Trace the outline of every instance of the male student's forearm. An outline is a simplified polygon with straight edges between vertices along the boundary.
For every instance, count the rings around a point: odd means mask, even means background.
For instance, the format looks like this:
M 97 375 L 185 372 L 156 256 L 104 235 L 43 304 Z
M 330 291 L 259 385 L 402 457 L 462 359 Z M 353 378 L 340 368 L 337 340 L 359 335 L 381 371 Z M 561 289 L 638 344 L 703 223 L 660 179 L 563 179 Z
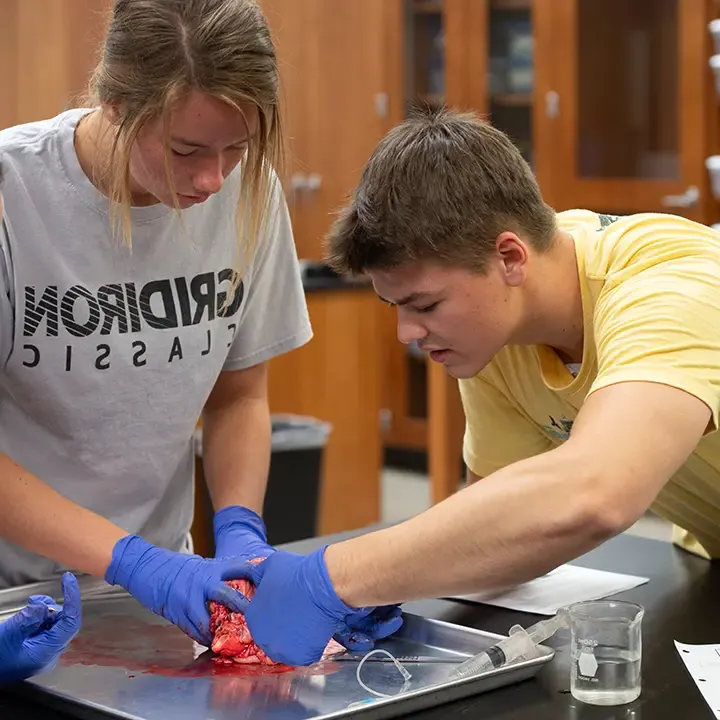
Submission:
M 84 572 L 102 578 L 111 560 L 113 547 L 117 541 L 128 533 L 104 518 L 70 501 L 5 455 L 0 455 L 0 536 L 36 553 L 47 557 L 80 572 Z
M 324 556 L 336 592 L 347 604 L 356 607 L 402 602 L 420 597 L 453 595 L 516 584 L 538 576 L 591 549 L 618 532 L 624 519 L 616 518 L 589 473 L 583 475 L 572 455 L 556 450 L 515 464 L 489 476 L 415 517 L 399 525 L 329 546 Z

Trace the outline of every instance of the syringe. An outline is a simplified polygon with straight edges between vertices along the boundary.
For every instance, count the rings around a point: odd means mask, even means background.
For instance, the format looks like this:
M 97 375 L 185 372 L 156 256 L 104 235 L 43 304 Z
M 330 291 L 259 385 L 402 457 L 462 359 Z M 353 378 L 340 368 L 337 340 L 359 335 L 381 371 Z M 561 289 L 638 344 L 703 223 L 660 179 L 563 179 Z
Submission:
M 569 626 L 569 617 L 566 609 L 561 609 L 557 614 L 545 620 L 539 622 L 526 629 L 517 624 L 510 628 L 509 637 L 500 641 L 486 650 L 458 665 L 448 676 L 448 680 L 455 680 L 465 678 L 485 672 L 518 659 L 533 657 L 536 652 L 536 645 L 550 637 L 561 628 Z

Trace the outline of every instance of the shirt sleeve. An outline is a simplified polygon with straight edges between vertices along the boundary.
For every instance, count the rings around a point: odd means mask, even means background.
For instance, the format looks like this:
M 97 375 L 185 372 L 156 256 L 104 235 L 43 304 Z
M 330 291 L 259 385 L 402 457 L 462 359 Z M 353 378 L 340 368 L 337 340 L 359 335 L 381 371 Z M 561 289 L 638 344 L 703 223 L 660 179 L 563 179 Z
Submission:
M 247 368 L 299 347 L 311 340 L 312 334 L 288 209 L 279 182 L 276 183 L 269 212 L 266 232 L 257 244 L 256 257 L 244 282 L 245 299 L 238 329 L 224 366 L 223 370 L 235 370 Z
M 15 298 L 11 256 L 7 224 L 3 221 L 0 225 L 0 359 L 1 367 L 5 366 L 12 352 L 14 339 L 15 311 Z
M 514 463 L 550 450 L 555 446 L 511 400 L 487 376 L 479 375 L 473 378 L 459 381 L 460 392 L 466 418 L 466 425 L 463 447 L 463 455 L 466 466 L 478 477 L 483 477 Z
M 640 381 L 661 383 L 681 389 L 700 399 L 711 409 L 712 417 L 710 431 L 718 429 L 718 413 L 720 406 L 720 272 L 720 258 L 693 255 L 658 263 L 602 291 L 596 304 L 594 324 L 598 363 L 598 374 L 589 392 L 620 382 Z

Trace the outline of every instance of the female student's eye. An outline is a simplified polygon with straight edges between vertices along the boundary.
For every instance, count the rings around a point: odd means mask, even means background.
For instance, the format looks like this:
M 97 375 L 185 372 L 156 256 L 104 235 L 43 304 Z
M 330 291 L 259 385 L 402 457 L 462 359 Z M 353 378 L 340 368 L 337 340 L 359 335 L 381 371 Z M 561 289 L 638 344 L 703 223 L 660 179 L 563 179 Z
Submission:
M 194 150 L 186 151 L 182 151 L 182 152 L 174 148 L 172 148 L 172 154 L 179 157 L 187 157 L 191 155 L 196 151 Z

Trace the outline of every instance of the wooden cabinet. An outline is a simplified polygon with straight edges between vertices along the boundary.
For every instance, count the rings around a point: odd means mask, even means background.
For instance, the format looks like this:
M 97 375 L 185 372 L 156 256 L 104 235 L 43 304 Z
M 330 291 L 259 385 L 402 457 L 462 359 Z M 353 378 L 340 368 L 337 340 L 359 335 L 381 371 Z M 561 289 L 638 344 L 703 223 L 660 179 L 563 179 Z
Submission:
M 381 374 L 379 346 L 370 340 L 379 334 L 377 309 L 378 303 L 371 289 L 354 288 L 311 291 L 307 295 L 308 307 L 315 337 L 307 344 L 292 352 L 272 359 L 269 371 L 269 402 L 273 412 L 307 415 L 330 423 L 332 427 L 323 456 L 321 500 L 318 533 L 327 534 L 366 526 L 380 520 L 380 473 L 382 465 L 382 446 L 379 425 Z
M 0 0 L 0 128 L 51 117 L 73 105 L 84 95 L 90 74 L 97 60 L 105 26 L 113 0 Z
M 649 0 L 634 2 L 623 0 L 554 0 L 551 12 L 542 1 L 535 4 L 548 16 L 537 32 L 537 63 L 549 66 L 536 86 L 537 112 L 547 116 L 535 143 L 547 152 L 537 168 L 541 186 L 548 188 L 556 208 L 585 207 L 619 214 L 648 211 L 676 213 L 707 224 L 716 221 L 716 206 L 709 187 L 705 158 L 712 153 L 717 116 L 708 63 L 711 52 L 711 38 L 707 28 L 713 5 L 702 0 Z
M 401 94 L 389 92 L 388 34 L 397 26 L 396 3 L 380 0 L 260 0 L 275 38 L 280 67 L 283 105 L 289 164 L 283 175 L 298 254 L 302 260 L 323 260 L 323 242 L 336 210 L 341 207 L 357 183 L 361 170 L 375 146 L 400 115 L 391 104 L 401 102 Z M 333 425 L 324 457 L 319 532 L 326 533 L 358 528 L 379 520 L 382 441 L 380 426 L 381 392 L 386 376 L 387 322 L 381 322 L 383 308 L 370 288 L 309 293 L 307 299 L 315 336 L 308 345 L 270 362 L 270 405 L 272 411 L 307 414 L 329 422 Z
M 322 260 L 323 254 L 323 239 L 329 228 L 333 213 L 340 207 L 356 184 L 361 170 L 374 147 L 391 126 L 390 96 L 387 90 L 387 40 L 385 32 L 394 4 L 382 0 L 260 0 L 275 37 L 281 69 L 282 90 L 288 139 L 289 163 L 286 174 L 286 187 L 298 252 L 302 259 Z

